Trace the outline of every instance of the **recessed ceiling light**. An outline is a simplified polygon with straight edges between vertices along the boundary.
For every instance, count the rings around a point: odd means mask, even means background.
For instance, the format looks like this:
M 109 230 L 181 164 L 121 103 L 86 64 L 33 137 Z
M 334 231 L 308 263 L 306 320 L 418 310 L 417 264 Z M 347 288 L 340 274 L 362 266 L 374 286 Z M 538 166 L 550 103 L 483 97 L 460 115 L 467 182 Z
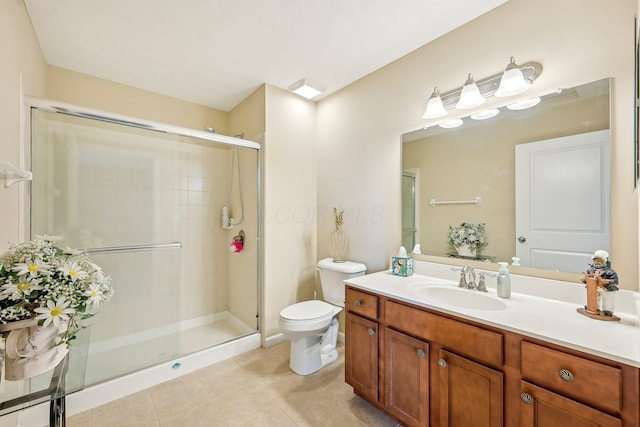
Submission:
M 288 89 L 293 92 L 308 99 L 311 99 L 325 91 L 310 84 L 304 79 L 303 79 L 291 85 Z

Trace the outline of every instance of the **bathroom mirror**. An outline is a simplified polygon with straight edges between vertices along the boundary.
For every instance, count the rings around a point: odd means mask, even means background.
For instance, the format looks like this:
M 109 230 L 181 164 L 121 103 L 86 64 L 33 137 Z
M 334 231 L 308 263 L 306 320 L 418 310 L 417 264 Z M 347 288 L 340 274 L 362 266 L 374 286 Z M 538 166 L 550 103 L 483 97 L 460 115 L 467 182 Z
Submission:
M 485 223 L 487 244 L 477 256 L 462 259 L 490 262 L 512 261 L 512 257 L 520 256 L 520 265 L 538 269 L 572 272 L 583 272 L 595 249 L 611 250 L 610 232 L 610 80 L 603 79 L 542 96 L 539 103 L 529 108 L 515 110 L 504 107 L 494 116 L 480 121 L 465 116 L 462 126 L 451 129 L 435 126 L 402 135 L 403 164 L 402 197 L 403 246 L 410 250 L 419 242 L 422 254 L 440 257 L 461 258 L 449 244 L 449 227 L 463 223 Z M 569 238 L 555 232 L 566 231 L 572 236 L 582 231 L 577 248 L 545 246 L 538 238 L 541 230 L 552 240 L 566 242 Z M 596 241 L 585 241 L 584 237 L 591 234 L 599 235 Z M 587 211 L 580 205 L 586 201 L 590 207 Z

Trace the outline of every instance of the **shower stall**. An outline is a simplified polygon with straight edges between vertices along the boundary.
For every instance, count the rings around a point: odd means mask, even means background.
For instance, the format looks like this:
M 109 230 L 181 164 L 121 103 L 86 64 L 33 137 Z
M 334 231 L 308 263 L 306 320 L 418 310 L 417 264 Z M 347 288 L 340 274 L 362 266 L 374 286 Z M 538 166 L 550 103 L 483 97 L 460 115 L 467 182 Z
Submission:
M 89 386 L 117 378 L 259 332 L 260 145 L 256 142 L 99 112 L 40 100 L 30 100 L 30 145 L 25 156 L 30 160 L 33 179 L 24 209 L 29 213 L 27 238 L 39 235 L 61 236 L 60 246 L 86 249 L 94 260 L 112 279 L 116 295 L 91 321 L 85 386 Z

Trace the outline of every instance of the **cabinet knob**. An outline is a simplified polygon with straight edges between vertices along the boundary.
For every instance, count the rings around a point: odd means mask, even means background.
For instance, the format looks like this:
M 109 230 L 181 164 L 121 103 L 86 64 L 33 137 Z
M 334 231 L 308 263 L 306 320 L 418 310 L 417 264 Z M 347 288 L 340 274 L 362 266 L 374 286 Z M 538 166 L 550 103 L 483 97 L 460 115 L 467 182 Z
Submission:
M 371 336 L 372 336 L 376 333 L 375 332 L 373 328 L 369 328 L 368 330 L 368 334 Z
M 361 300 L 356 300 L 355 302 L 355 306 L 360 307 L 362 304 Z
M 443 359 L 441 357 L 438 361 L 438 365 L 443 368 L 446 368 L 447 366 L 447 362 Z
M 417 352 L 418 357 L 423 358 L 425 355 L 425 351 L 422 349 L 418 349 Z
M 574 376 L 569 370 L 565 369 L 560 369 L 558 373 L 561 379 L 567 382 L 571 382 L 574 380 Z
M 533 402 L 533 399 L 531 395 L 529 393 L 525 392 L 521 392 L 520 395 L 521 400 L 525 403 L 530 404 L 534 403 Z

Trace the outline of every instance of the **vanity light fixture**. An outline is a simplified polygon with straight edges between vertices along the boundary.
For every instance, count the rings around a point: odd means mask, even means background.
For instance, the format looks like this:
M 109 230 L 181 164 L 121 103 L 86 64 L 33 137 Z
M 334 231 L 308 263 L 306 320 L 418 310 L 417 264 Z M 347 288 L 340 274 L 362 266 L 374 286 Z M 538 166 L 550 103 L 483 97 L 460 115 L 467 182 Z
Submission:
M 311 99 L 320 94 L 324 91 L 324 90 L 314 86 L 310 84 L 305 80 L 307 79 L 303 79 L 291 85 L 288 89 L 292 92 L 304 97 L 308 99 Z
M 426 109 L 424 115 L 423 113 L 423 118 L 428 119 L 433 119 L 443 117 L 447 115 L 447 112 L 444 106 L 437 87 L 435 87 L 434 90 L 427 103 Z
M 468 78 L 463 87 L 461 91 L 459 100 L 456 105 L 456 109 L 470 109 L 482 105 L 486 101 L 484 97 L 481 93 L 473 78 L 472 74 L 468 74 Z
M 497 97 L 506 97 L 516 95 L 524 92 L 530 88 L 531 84 L 530 82 L 526 81 L 522 72 L 515 63 L 514 57 L 511 57 L 509 63 L 505 69 L 500 81 L 500 84 L 494 95 Z
M 525 85 L 515 85 L 517 89 L 510 89 L 507 96 L 518 94 L 517 90 L 529 88 L 536 79 L 541 75 L 543 68 L 541 64 L 537 62 L 529 62 L 518 65 L 515 63 L 515 59 L 511 56 L 509 64 L 504 71 L 490 76 L 474 82 L 471 73 L 464 86 L 452 90 L 441 94 L 436 88 L 428 100 L 426 110 L 423 116 L 426 119 L 434 119 L 446 116 L 438 106 L 440 100 L 445 112 L 454 108 L 462 109 L 475 107 L 482 104 L 485 99 L 496 96 L 503 80 L 505 87 L 501 93 L 507 93 L 507 87 L 511 88 L 512 76 L 522 74 Z M 468 100 L 467 93 L 473 93 L 472 97 L 478 103 L 474 105 L 474 102 Z M 431 111 L 439 111 L 435 114 Z M 483 100 L 477 97 L 478 94 Z

